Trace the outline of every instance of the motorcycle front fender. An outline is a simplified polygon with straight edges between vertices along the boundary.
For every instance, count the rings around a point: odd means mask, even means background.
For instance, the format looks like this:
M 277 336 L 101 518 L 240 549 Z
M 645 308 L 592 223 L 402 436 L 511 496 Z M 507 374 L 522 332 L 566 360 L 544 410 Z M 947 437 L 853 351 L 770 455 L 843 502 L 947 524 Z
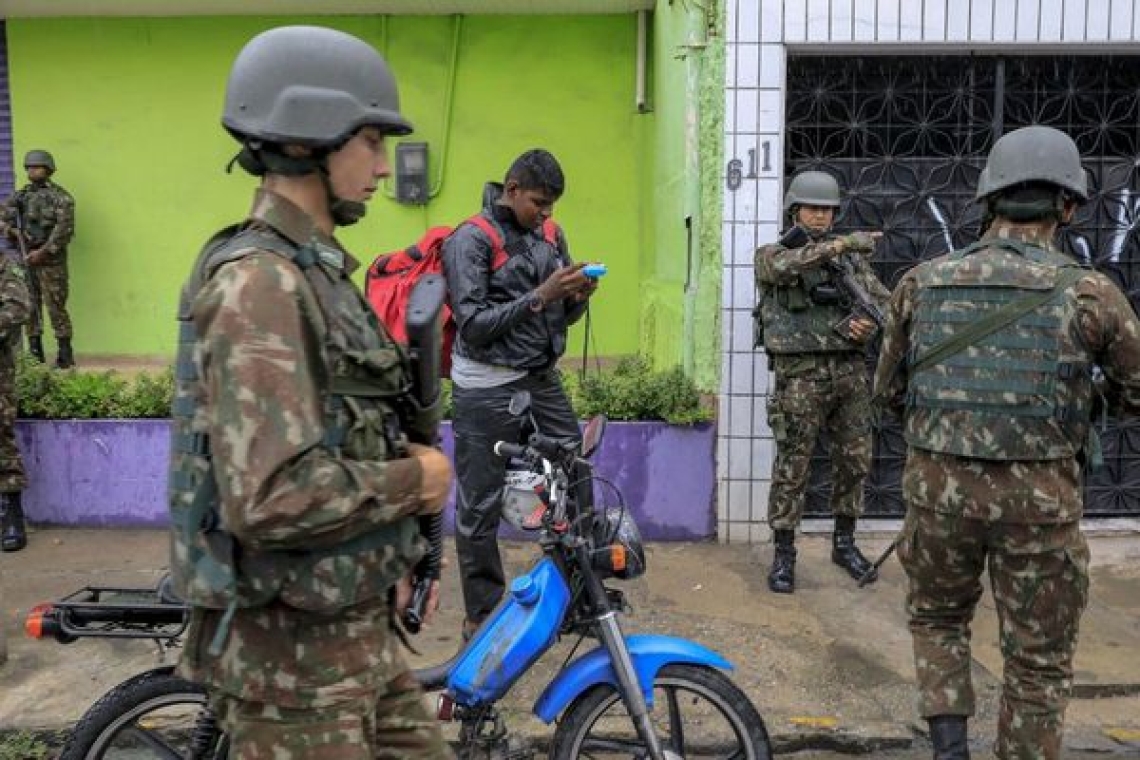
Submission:
M 659 671 L 667 665 L 678 663 L 704 665 L 732 671 L 733 665 L 719 654 L 703 646 L 682 638 L 653 635 L 634 635 L 625 638 L 647 705 L 653 706 L 653 684 Z M 534 713 L 548 725 L 577 697 L 595 685 L 608 683 L 618 687 L 618 681 L 609 652 L 600 646 L 578 658 L 559 674 L 546 688 L 535 704 Z

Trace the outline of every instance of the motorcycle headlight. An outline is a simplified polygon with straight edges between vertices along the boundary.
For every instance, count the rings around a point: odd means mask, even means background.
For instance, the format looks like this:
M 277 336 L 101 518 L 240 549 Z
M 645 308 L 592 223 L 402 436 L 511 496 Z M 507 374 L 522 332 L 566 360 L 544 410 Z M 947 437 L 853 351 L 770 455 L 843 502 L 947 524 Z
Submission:
M 627 508 L 608 508 L 596 515 L 594 529 L 594 546 L 591 557 L 591 563 L 595 571 L 603 578 L 631 579 L 641 576 L 646 571 L 646 560 L 644 548 L 639 531 Z

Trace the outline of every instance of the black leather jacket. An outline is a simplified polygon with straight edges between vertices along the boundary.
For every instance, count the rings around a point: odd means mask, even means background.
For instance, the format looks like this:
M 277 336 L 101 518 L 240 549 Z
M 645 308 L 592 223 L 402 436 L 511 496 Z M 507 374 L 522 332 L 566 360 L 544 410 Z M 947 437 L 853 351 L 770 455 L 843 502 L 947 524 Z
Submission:
M 542 312 L 531 311 L 530 302 L 535 290 L 558 268 L 572 263 L 564 235 L 559 228 L 555 246 L 545 241 L 541 231 L 527 230 L 519 226 L 510 207 L 494 204 L 503 191 L 500 183 L 489 183 L 485 186 L 482 215 L 492 221 L 502 233 L 508 258 L 501 268 L 491 272 L 492 243 L 484 232 L 472 224 L 462 224 L 444 244 L 442 255 L 451 308 L 458 328 L 454 346 L 455 353 L 475 361 L 518 369 L 541 371 L 552 367 L 565 350 L 568 326 L 579 320 L 587 305 L 569 300 L 547 304 Z

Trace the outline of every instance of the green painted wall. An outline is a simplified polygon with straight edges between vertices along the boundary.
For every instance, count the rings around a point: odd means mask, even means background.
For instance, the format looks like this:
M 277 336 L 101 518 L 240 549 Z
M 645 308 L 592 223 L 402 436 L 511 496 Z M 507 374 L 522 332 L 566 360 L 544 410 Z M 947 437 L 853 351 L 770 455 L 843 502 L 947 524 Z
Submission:
M 646 162 L 647 186 L 652 189 L 653 214 L 646 218 L 651 242 L 650 254 L 642 258 L 642 347 L 660 367 L 681 364 L 703 390 L 713 391 L 718 387 L 720 347 L 719 308 L 721 273 L 721 197 L 719 179 L 723 138 L 723 93 L 724 57 L 721 3 L 711 0 L 703 5 L 660 1 L 654 14 L 653 103 L 656 114 L 652 137 L 647 142 L 652 159 Z
M 224 81 L 232 58 L 255 32 L 282 23 L 320 23 L 358 34 L 386 51 L 399 79 L 406 110 L 432 148 L 433 175 L 443 178 L 440 195 L 427 207 L 403 207 L 386 198 L 375 201 L 365 221 L 342 234 L 344 242 L 362 258 L 406 245 L 430 225 L 454 223 L 477 210 L 484 180 L 500 178 L 512 158 L 526 148 L 545 146 L 561 158 L 569 186 L 556 211 L 577 258 L 604 260 L 611 270 L 595 300 L 596 349 L 603 354 L 630 354 L 642 347 L 643 299 L 676 300 L 684 262 L 676 227 L 683 167 L 671 164 L 663 176 L 650 171 L 658 146 L 680 149 L 672 129 L 663 134 L 657 126 L 683 112 L 674 106 L 642 116 L 634 108 L 635 16 L 465 17 L 462 22 L 450 126 L 444 122 L 455 19 L 449 17 L 199 18 L 135 19 L 18 19 L 7 22 L 16 156 L 35 146 L 52 150 L 60 167 L 56 179 L 76 196 L 78 233 L 72 249 L 72 310 L 80 354 L 172 355 L 177 291 L 196 252 L 208 234 L 244 213 L 255 181 L 238 170 L 231 176 L 222 171 L 236 147 L 219 126 Z M 679 309 L 653 317 L 653 351 L 674 355 L 680 339 Z M 581 349 L 581 332 L 572 337 L 572 354 Z M 670 98 L 659 90 L 656 99 L 659 110 Z

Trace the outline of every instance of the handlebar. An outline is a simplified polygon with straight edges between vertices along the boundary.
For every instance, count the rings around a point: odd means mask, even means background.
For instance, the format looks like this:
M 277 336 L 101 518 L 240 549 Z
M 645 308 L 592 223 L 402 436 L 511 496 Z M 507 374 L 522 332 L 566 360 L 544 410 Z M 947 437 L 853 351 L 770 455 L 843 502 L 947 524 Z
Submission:
M 499 441 L 494 444 L 494 452 L 499 456 L 503 458 L 508 458 L 527 459 L 531 458 L 529 447 L 516 444 L 509 443 L 505 441 Z
M 577 460 L 578 446 L 577 442 L 557 440 L 534 432 L 529 438 L 527 445 L 514 444 L 504 441 L 495 442 L 494 450 L 497 455 L 504 458 L 515 458 L 533 462 L 542 459 L 567 465 Z

